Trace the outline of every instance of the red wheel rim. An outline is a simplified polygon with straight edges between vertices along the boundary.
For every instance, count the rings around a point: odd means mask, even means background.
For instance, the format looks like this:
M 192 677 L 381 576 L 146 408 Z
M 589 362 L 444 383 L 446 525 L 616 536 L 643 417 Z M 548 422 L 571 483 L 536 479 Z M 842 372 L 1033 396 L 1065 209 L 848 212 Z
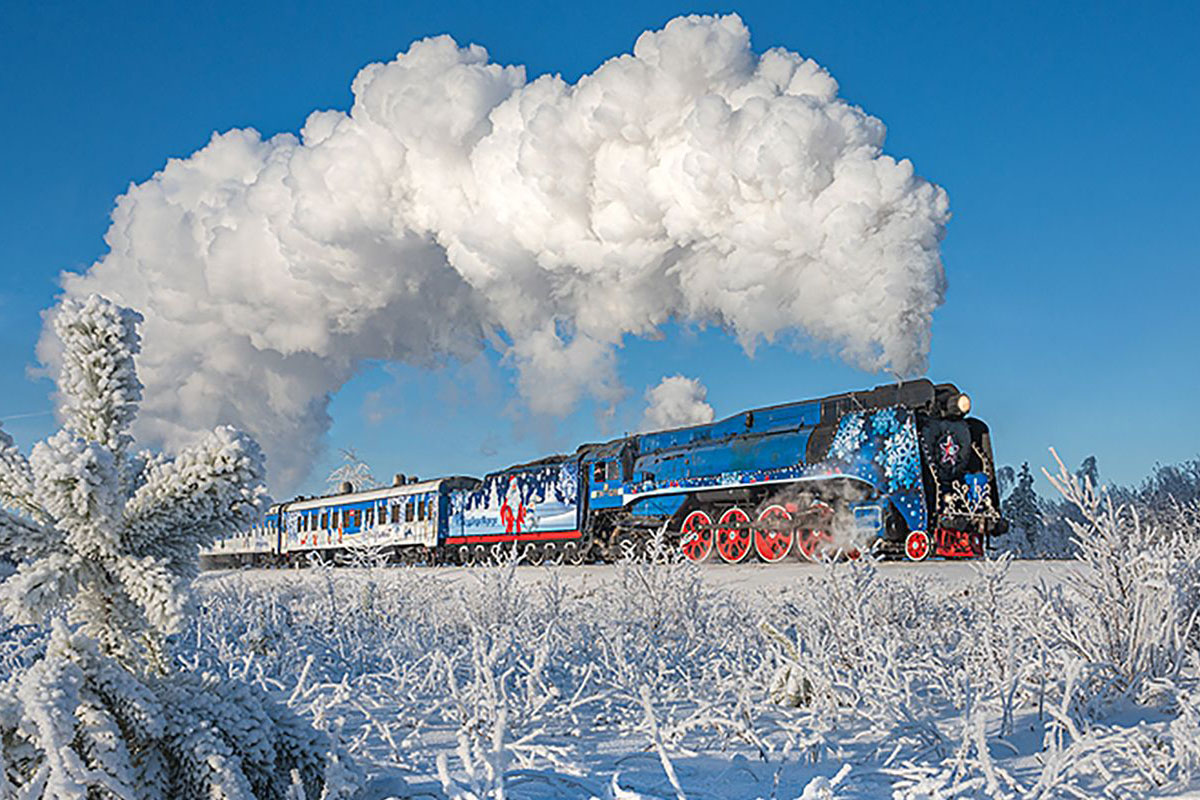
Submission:
M 817 528 L 803 528 L 797 531 L 795 545 L 799 556 L 809 561 L 816 562 L 829 553 L 833 538 L 829 530 L 823 527 Z M 828 504 L 819 500 L 814 500 L 809 507 L 810 512 L 814 510 L 820 513 L 827 523 L 832 517 L 834 509 Z
M 751 521 L 748 514 L 739 508 L 735 507 L 727 510 L 720 519 L 715 535 L 715 545 L 721 559 L 728 563 L 737 563 L 743 560 L 750 552 L 752 539 L 750 530 L 745 526 Z M 741 527 L 732 527 L 736 525 Z
M 922 561 L 929 555 L 930 549 L 929 537 L 925 531 L 913 531 L 908 534 L 905 543 L 905 553 L 910 560 L 917 561 Z
M 772 563 L 782 560 L 791 548 L 793 543 L 793 533 L 789 530 L 774 530 L 760 529 L 755 531 L 754 539 L 755 549 L 759 557 L 765 562 Z M 792 517 L 782 505 L 770 505 L 760 513 L 758 519 L 758 523 L 772 523 L 776 526 L 790 521 Z
M 686 558 L 695 563 L 703 562 L 711 555 L 713 544 L 712 519 L 707 513 L 701 510 L 697 510 L 690 513 L 685 519 L 681 527 L 681 547 Z
M 815 562 L 820 561 L 825 554 L 830 552 L 829 547 L 832 542 L 832 536 L 828 531 L 821 529 L 801 529 L 797 532 L 796 547 L 800 555 L 807 560 Z

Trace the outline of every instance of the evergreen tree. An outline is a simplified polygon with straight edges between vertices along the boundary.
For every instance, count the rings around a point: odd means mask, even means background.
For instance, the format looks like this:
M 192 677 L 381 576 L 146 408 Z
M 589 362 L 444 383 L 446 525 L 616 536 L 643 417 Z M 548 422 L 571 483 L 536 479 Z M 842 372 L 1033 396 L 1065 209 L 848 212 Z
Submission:
M 1005 465 L 996 470 L 997 486 L 999 495 L 1004 498 L 1014 483 L 1015 479 L 1015 471 L 1010 465 Z
M 0 683 L 0 796 L 78 800 L 115 797 L 148 800 L 188 797 L 239 799 L 332 796 L 337 789 L 325 777 L 343 762 L 326 737 L 258 688 L 216 675 L 192 673 L 179 667 L 170 636 L 182 630 L 192 612 L 190 586 L 198 568 L 198 551 L 220 531 L 244 527 L 261 518 L 265 497 L 263 458 L 256 442 L 231 428 L 219 428 L 173 458 L 132 451 L 129 430 L 142 395 L 133 360 L 140 347 L 138 314 L 94 295 L 83 301 L 65 300 L 54 316 L 53 325 L 62 345 L 59 396 L 64 428 L 37 446 L 27 460 L 0 431 L 0 550 L 10 554 L 20 566 L 0 587 L 0 608 L 15 623 L 50 625 L 45 651 Z
M 1003 510 L 1010 523 L 1024 532 L 1028 544 L 1032 547 L 1042 526 L 1042 516 L 1036 493 L 1033 487 L 1034 480 L 1028 464 L 1024 461 L 1016 478 L 1015 486 L 1003 503 Z
M 1093 489 L 1098 489 L 1098 482 L 1099 484 L 1097 461 L 1095 455 L 1089 455 L 1081 464 L 1079 469 L 1076 471 L 1075 476 L 1081 483 L 1086 480 L 1087 484 Z

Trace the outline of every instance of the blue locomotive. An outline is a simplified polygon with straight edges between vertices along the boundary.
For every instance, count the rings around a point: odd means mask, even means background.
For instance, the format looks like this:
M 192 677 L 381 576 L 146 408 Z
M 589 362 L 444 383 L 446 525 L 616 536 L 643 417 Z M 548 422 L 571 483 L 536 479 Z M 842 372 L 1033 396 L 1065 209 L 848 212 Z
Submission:
M 732 564 L 751 558 L 771 563 L 790 557 L 815 560 L 869 550 L 919 561 L 931 556 L 968 557 L 981 555 L 990 536 L 1004 531 L 988 427 L 970 415 L 970 398 L 952 385 L 916 380 L 812 400 L 754 409 L 715 422 L 582 445 L 574 452 L 504 469 L 477 479 L 459 476 L 419 482 L 398 476 L 391 487 L 297 500 L 273 506 L 262 524 L 252 531 L 232 533 L 204 554 L 208 564 L 287 559 L 306 552 L 374 546 L 408 562 L 475 564 L 515 549 L 531 564 L 554 561 L 576 564 L 637 553 L 655 540 L 679 547 L 690 561 L 720 560 Z

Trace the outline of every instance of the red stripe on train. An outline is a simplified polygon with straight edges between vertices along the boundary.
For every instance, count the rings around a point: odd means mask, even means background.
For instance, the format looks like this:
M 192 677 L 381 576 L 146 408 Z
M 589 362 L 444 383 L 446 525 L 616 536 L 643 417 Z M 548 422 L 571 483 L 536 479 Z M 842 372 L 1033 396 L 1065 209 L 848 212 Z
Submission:
M 564 531 L 536 532 L 517 534 L 500 534 L 454 537 L 448 537 L 445 541 L 446 545 L 507 542 L 516 541 L 534 541 L 539 540 L 580 538 L 582 533 L 578 530 Z

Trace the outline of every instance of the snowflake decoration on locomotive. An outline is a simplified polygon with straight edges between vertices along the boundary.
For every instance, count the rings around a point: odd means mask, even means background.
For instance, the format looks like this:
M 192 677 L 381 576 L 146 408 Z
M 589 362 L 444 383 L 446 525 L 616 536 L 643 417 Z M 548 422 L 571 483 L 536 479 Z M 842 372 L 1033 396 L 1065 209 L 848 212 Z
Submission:
M 919 487 L 921 470 L 920 449 L 915 425 L 911 412 L 902 408 L 887 408 L 874 412 L 853 412 L 843 416 L 825 459 L 827 464 L 868 481 L 883 491 L 892 492 L 912 490 Z
M 844 474 L 852 475 L 871 484 L 882 494 L 888 496 L 913 528 L 924 528 L 926 517 L 921 480 L 921 451 L 913 412 L 902 407 L 890 407 L 871 412 L 859 411 L 844 415 L 826 455 L 825 464 Z
M 862 446 L 865 438 L 865 416 L 863 412 L 854 412 L 841 417 L 838 430 L 830 446 L 826 460 L 833 463 L 850 461 Z

